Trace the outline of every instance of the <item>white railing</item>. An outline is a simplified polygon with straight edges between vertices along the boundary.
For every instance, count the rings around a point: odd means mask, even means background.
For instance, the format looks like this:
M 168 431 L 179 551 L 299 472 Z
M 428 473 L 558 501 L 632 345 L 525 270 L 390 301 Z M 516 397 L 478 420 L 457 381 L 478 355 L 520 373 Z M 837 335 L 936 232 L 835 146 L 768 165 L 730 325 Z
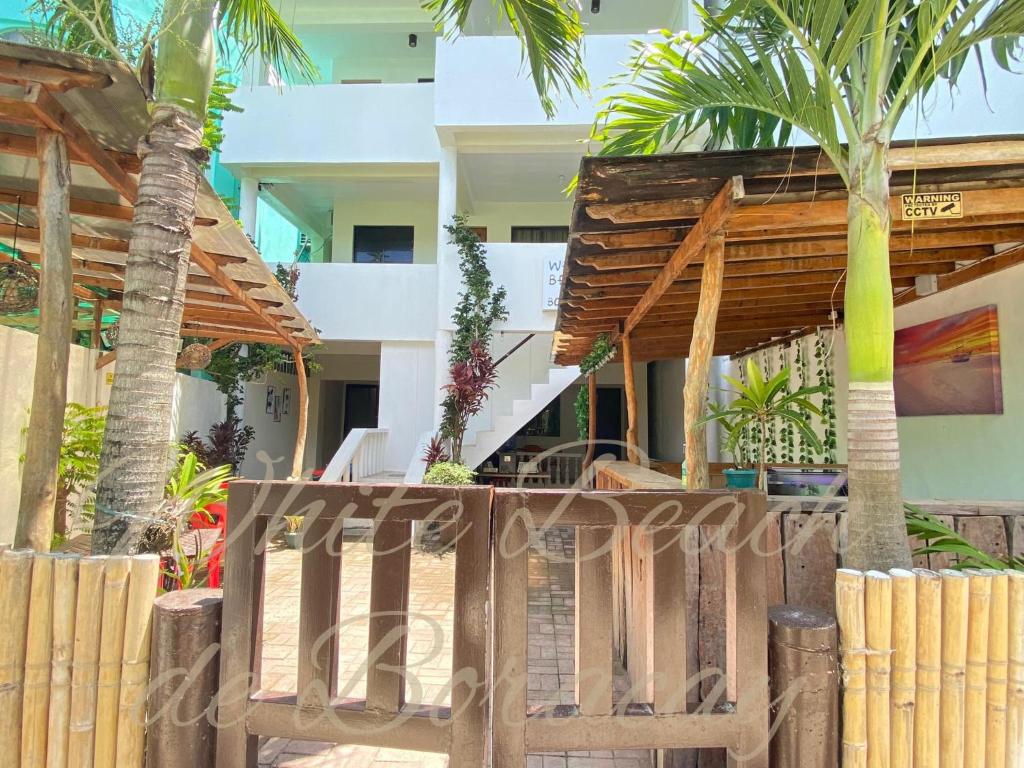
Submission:
M 358 482 L 379 473 L 385 469 L 384 464 L 388 430 L 379 428 L 355 428 L 350 431 L 326 468 L 321 478 L 321 482 Z
M 403 482 L 408 485 L 413 484 L 421 484 L 427 468 L 426 463 L 423 459 L 424 454 L 435 434 L 433 431 L 428 431 L 421 434 L 409 463 Z

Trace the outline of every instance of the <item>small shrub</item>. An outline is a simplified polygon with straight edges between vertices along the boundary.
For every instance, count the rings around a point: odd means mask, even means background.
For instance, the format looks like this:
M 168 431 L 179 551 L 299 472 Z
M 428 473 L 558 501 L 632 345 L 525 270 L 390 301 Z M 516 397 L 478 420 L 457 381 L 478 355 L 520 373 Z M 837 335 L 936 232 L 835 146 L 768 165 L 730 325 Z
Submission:
M 295 533 L 299 532 L 303 525 L 304 517 L 302 516 L 285 516 L 284 519 L 287 533 Z
M 434 436 L 424 452 L 423 460 L 429 467 L 439 462 L 446 462 L 450 460 L 448 452 L 443 440 L 440 436 Z
M 475 473 L 470 468 L 463 464 L 455 462 L 444 461 L 435 463 L 429 467 L 424 477 L 424 482 L 428 484 L 447 485 L 473 485 Z

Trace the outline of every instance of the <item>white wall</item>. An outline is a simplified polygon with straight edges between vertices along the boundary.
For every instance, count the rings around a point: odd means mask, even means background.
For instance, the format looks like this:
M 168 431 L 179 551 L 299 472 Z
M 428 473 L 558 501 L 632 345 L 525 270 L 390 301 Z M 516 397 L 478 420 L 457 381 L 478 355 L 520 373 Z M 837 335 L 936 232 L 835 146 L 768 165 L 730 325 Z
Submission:
M 432 264 L 436 262 L 437 246 L 437 199 L 419 200 L 386 201 L 370 199 L 354 200 L 347 198 L 336 198 L 334 205 L 333 236 L 333 250 L 331 261 L 338 263 L 353 263 L 353 251 L 354 225 L 414 226 L 413 261 L 417 264 Z
M 205 439 L 211 425 L 224 420 L 226 413 L 226 396 L 217 390 L 215 382 L 177 373 L 172 418 L 172 431 L 177 438 L 193 430 Z
M 470 226 L 487 228 L 487 243 L 511 243 L 511 227 L 516 226 L 568 226 L 573 203 L 568 198 L 564 201 L 539 203 L 491 202 L 480 202 L 473 205 L 468 214 L 468 222 Z
M 409 343 L 396 342 L 381 344 L 380 373 L 380 392 L 378 426 L 388 429 L 386 469 L 406 471 L 411 454 L 421 434 L 433 428 L 433 409 L 441 394 L 433 392 L 434 376 L 434 348 L 432 343 Z
M 258 165 L 288 163 L 437 163 L 439 147 L 433 114 L 433 84 L 350 84 L 295 86 L 279 89 L 272 86 L 242 87 L 232 97 L 243 113 L 227 113 L 224 118 L 225 140 L 221 149 L 221 163 L 228 165 L 247 164 Z
M 242 410 L 242 421 L 244 425 L 255 428 L 255 437 L 240 468 L 240 476 L 251 479 L 285 479 L 290 475 L 298 421 L 298 389 L 296 376 L 273 371 L 268 373 L 264 381 L 246 383 L 244 387 L 244 406 Z M 290 408 L 287 414 L 281 413 L 279 421 L 274 421 L 273 413 L 266 413 L 267 386 L 273 386 L 277 395 L 282 395 L 285 388 L 290 389 Z
M 648 402 L 651 416 L 651 438 L 650 450 L 652 458 L 664 461 L 682 462 L 684 455 L 684 438 L 683 391 L 685 383 L 685 361 L 681 359 L 655 361 L 649 366 L 648 373 L 650 382 Z
M 318 354 L 317 358 L 321 371 L 310 379 L 310 394 L 309 417 L 304 465 L 305 469 L 323 468 L 329 462 L 334 452 L 324 444 L 325 430 L 332 429 L 340 436 L 343 428 L 344 390 L 340 401 L 335 403 L 337 423 L 329 426 L 325 423 L 329 417 L 326 399 L 324 395 L 326 383 L 332 381 L 362 383 L 380 382 L 380 356 L 376 354 Z

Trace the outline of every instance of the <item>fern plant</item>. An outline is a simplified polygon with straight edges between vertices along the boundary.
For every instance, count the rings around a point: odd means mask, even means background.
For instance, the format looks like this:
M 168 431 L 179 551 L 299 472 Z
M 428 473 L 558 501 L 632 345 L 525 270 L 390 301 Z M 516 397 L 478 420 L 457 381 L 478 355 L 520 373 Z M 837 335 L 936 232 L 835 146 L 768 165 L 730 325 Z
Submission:
M 908 535 L 923 541 L 924 545 L 914 550 L 914 556 L 924 556 L 932 554 L 948 554 L 955 557 L 955 561 L 950 567 L 956 569 L 975 568 L 1024 570 L 1024 557 L 1009 555 L 1000 558 L 984 552 L 973 545 L 957 532 L 947 526 L 934 516 L 911 504 L 905 503 L 904 511 Z

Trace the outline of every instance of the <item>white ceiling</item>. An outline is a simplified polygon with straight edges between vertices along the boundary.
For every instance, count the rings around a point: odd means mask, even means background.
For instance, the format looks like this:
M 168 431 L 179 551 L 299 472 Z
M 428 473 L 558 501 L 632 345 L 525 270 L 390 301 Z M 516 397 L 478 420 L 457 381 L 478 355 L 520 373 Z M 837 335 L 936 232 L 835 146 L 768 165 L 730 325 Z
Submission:
M 582 153 L 581 149 L 575 152 L 536 153 L 463 154 L 459 156 L 460 182 L 467 199 L 473 203 L 484 202 L 563 202 L 567 199 L 564 190 L 577 173 Z

